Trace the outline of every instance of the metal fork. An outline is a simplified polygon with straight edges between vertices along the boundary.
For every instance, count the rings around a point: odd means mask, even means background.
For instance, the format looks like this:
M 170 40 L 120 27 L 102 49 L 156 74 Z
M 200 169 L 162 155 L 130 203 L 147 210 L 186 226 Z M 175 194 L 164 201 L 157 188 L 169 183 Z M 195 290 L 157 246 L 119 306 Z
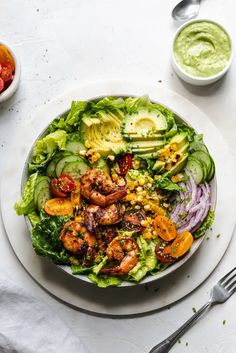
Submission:
M 209 301 L 202 307 L 187 321 L 177 330 L 171 335 L 163 341 L 158 344 L 151 349 L 149 353 L 165 353 L 169 352 L 171 348 L 176 342 L 193 324 L 193 323 L 209 310 L 212 306 L 223 303 L 230 298 L 232 294 L 236 291 L 236 267 L 235 267 L 215 284 L 212 289 Z

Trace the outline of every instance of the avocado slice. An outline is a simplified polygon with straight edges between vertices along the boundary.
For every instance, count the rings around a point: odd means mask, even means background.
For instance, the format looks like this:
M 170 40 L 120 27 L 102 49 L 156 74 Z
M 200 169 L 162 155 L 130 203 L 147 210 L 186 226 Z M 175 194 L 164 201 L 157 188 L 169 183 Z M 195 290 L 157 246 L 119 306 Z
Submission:
M 171 170 L 184 156 L 186 151 L 187 151 L 189 144 L 190 143 L 186 143 L 184 146 L 171 155 L 169 159 L 166 162 L 166 163 L 165 167 L 167 171 Z
M 180 160 L 168 171 L 167 172 L 165 175 L 168 176 L 172 176 L 176 174 L 177 174 L 182 171 L 186 164 L 188 159 L 188 153 L 185 153 L 181 159 L 182 160 Z
M 126 151 L 127 145 L 121 134 L 120 130 L 121 124 L 120 117 L 116 117 L 115 113 L 111 113 L 101 112 L 96 118 L 92 118 L 86 117 L 82 118 L 80 128 L 80 138 L 83 143 L 90 148 L 94 148 L 103 156 L 107 156 L 110 154 L 117 154 Z M 97 120 L 100 120 L 98 125 Z
M 159 110 L 155 109 L 149 111 L 148 109 L 143 109 L 136 113 L 130 115 L 126 115 L 124 119 L 124 123 L 122 129 L 122 133 L 132 138 L 131 134 L 136 134 L 143 137 L 144 140 L 147 137 L 164 133 L 167 130 L 168 126 L 166 118 Z
M 156 173 L 161 173 L 165 172 L 165 162 L 157 160 L 154 164 L 152 168 Z
M 179 133 L 172 137 L 172 138 L 169 143 L 170 145 L 175 144 L 178 150 L 179 149 L 181 148 L 188 142 L 187 135 L 185 132 L 180 132 L 182 133 Z
M 183 133 L 176 134 L 165 147 L 159 150 L 159 159 L 163 161 L 168 161 L 171 157 L 172 159 L 172 155 L 179 151 L 183 152 L 184 151 L 188 148 L 189 144 L 187 139 L 187 135 L 183 132 Z

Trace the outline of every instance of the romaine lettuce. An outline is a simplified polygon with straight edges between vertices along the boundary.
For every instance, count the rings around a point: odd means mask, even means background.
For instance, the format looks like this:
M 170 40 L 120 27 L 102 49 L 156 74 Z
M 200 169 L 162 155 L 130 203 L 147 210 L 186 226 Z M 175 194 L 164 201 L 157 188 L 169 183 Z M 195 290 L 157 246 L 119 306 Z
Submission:
M 211 226 L 214 220 L 215 215 L 214 211 L 210 210 L 206 218 L 200 228 L 193 234 L 194 238 L 198 238 L 202 237 Z
M 35 210 L 34 197 L 34 191 L 36 183 L 37 177 L 38 177 L 38 173 L 37 172 L 33 174 L 31 174 L 31 175 L 25 184 L 21 200 L 15 203 L 14 208 L 16 211 L 18 215 L 25 215 L 30 213 L 34 211 Z
M 29 170 L 30 172 L 38 169 L 44 167 L 54 154 L 58 148 L 59 149 L 61 150 L 65 149 L 66 139 L 67 139 L 67 135 L 66 131 L 62 130 L 57 130 L 36 141 L 33 151 L 31 162 L 29 165 Z
M 155 253 L 156 241 L 154 240 L 146 240 L 141 236 L 137 238 L 137 240 L 140 250 L 140 260 L 137 264 L 129 273 L 129 278 L 134 281 L 139 282 L 142 278 L 146 276 L 147 273 L 155 269 L 157 263 L 157 259 Z
M 87 277 L 94 283 L 99 287 L 104 288 L 111 286 L 119 286 L 122 282 L 123 281 L 121 278 L 112 276 L 106 277 L 99 277 L 93 273 L 90 273 Z

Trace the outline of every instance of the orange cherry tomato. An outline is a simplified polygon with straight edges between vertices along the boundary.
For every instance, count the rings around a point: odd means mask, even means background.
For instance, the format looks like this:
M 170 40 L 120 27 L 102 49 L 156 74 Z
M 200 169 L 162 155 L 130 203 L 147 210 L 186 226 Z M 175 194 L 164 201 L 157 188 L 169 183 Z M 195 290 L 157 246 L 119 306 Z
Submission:
M 175 239 L 177 234 L 175 225 L 174 224 L 170 219 L 163 215 L 157 215 L 154 220 L 153 223 L 155 230 L 156 231 L 158 236 L 160 236 L 163 240 L 168 241 Z
M 73 207 L 79 207 L 81 203 L 80 185 L 80 184 L 81 183 L 77 182 L 75 184 L 75 188 L 71 193 L 71 200 Z
M 62 216 L 68 215 L 72 215 L 73 213 L 73 207 L 71 202 L 69 199 L 57 198 L 52 198 L 54 199 L 50 199 L 45 203 L 44 208 L 47 214 L 52 215 L 64 215 Z
M 172 258 L 177 258 L 183 256 L 190 248 L 193 242 L 193 237 L 191 233 L 187 231 L 178 235 L 172 243 L 171 246 L 170 256 L 174 257 Z

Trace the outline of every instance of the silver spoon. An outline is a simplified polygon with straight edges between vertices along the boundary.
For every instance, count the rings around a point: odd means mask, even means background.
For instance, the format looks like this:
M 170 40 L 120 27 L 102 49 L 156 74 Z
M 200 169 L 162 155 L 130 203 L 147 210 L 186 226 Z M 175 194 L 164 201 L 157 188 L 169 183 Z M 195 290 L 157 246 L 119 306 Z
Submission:
M 180 21 L 185 21 L 197 16 L 199 11 L 200 5 L 201 0 L 182 0 L 181 2 L 176 5 L 172 12 L 172 16 L 175 20 Z

